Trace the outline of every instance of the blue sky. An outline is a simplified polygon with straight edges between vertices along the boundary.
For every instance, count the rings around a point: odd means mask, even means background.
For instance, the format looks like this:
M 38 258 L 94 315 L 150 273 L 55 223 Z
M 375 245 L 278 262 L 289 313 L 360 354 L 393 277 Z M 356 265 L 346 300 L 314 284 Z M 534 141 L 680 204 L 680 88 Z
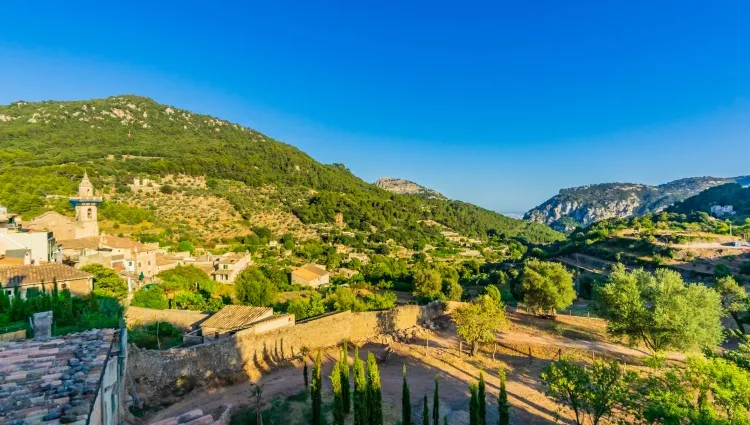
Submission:
M 523 212 L 568 186 L 617 181 L 658 184 L 681 177 L 705 175 L 726 176 L 750 174 L 750 26 L 745 22 L 750 10 L 748 2 L 549 2 L 286 2 L 58 2 L 36 1 L 32 8 L 20 1 L 4 5 L 0 20 L 0 104 L 16 100 L 81 99 L 131 93 L 152 97 L 158 101 L 239 122 L 299 147 L 323 163 L 342 162 L 368 182 L 383 176 L 408 178 L 457 198 L 503 212 Z

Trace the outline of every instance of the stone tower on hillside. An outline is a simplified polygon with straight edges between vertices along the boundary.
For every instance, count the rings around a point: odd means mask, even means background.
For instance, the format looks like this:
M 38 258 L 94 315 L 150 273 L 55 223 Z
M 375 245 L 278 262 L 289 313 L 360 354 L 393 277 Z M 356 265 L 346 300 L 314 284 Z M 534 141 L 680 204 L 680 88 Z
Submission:
M 75 209 L 76 219 L 76 223 L 84 229 L 78 237 L 96 236 L 99 234 L 98 217 L 98 206 L 102 201 L 102 197 L 96 197 L 93 185 L 89 179 L 86 172 L 79 186 L 78 197 L 70 198 L 70 202 Z

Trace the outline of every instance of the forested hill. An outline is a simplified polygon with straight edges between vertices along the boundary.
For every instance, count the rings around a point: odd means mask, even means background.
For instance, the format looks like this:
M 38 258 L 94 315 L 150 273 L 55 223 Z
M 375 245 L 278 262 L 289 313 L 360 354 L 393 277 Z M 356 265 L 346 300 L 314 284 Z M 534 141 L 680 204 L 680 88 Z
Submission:
M 732 206 L 737 216 L 750 216 L 750 187 L 744 187 L 740 184 L 736 183 L 730 183 L 708 189 L 696 195 L 674 205 L 666 211 L 681 214 L 689 214 L 695 212 L 701 212 L 710 213 L 713 206 Z
M 15 102 L 0 108 L 0 202 L 15 212 L 30 215 L 50 208 L 51 195 L 71 195 L 85 168 L 98 188 L 110 183 L 122 186 L 131 182 L 134 175 L 163 176 L 169 174 L 184 174 L 236 181 L 252 187 L 272 187 L 280 193 L 279 198 L 304 223 L 333 223 L 337 212 L 342 212 L 346 223 L 352 228 L 361 229 L 417 226 L 424 220 L 432 220 L 467 235 L 483 237 L 489 232 L 539 242 L 558 239 L 562 236 L 544 225 L 515 220 L 467 203 L 423 199 L 390 193 L 359 179 L 341 164 L 323 165 L 293 146 L 274 140 L 254 130 L 216 118 L 157 103 L 149 98 L 128 95 L 82 101 Z

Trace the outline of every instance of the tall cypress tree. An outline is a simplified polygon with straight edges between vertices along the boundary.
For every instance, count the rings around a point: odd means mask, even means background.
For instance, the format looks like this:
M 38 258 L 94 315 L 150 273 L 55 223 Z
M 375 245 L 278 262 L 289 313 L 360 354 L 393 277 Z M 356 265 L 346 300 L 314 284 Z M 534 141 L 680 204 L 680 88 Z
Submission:
M 433 401 L 433 410 L 432 414 L 433 418 L 433 425 L 439 425 L 440 412 L 439 403 L 439 393 L 438 376 L 436 373 L 435 379 L 435 383 Z
M 322 402 L 321 362 L 321 353 L 319 349 L 317 354 L 315 364 L 312 373 L 311 391 L 312 413 L 312 425 L 322 425 L 323 421 Z
M 470 411 L 470 425 L 479 425 L 479 408 L 478 391 L 476 383 L 471 383 L 469 387 L 471 396 L 469 405 Z
M 368 371 L 368 384 L 367 389 L 369 409 L 369 425 L 383 425 L 382 395 L 381 390 L 381 385 L 378 367 L 374 354 L 371 351 L 368 355 L 367 365 Z
M 403 367 L 402 402 L 402 425 L 412 425 L 412 416 L 411 409 L 410 392 L 407 380 L 406 366 L 404 363 Z
M 510 406 L 508 402 L 508 397 L 506 387 L 506 374 L 504 369 L 501 366 L 498 372 L 500 380 L 500 388 L 498 398 L 498 408 L 499 418 L 498 425 L 510 425 L 509 412 Z
M 479 425 L 486 425 L 486 396 L 485 381 L 483 376 L 483 372 L 480 370 L 477 395 L 478 397 L 478 407 Z
M 309 382 L 308 377 L 309 375 L 308 370 L 308 366 L 306 360 L 304 361 L 303 372 L 304 386 L 306 390 L 309 388 Z
M 345 413 L 349 413 L 351 404 L 350 395 L 350 373 L 348 357 L 348 343 L 344 343 L 342 347 L 340 359 L 340 378 L 342 390 L 342 399 L 344 411 Z
M 444 425 L 449 425 L 448 418 L 447 416 L 444 416 Z
M 428 398 L 426 394 L 424 395 L 423 404 L 423 425 L 430 425 L 430 419 L 428 402 Z
M 334 425 L 344 425 L 344 418 L 345 418 L 343 397 L 341 375 L 341 363 L 335 363 L 332 370 L 330 377 L 333 390 L 333 421 Z
M 354 391 L 353 395 L 354 407 L 354 425 L 369 425 L 369 420 L 367 394 L 367 384 L 363 362 L 359 357 L 357 347 L 355 347 L 354 363 L 353 367 L 354 381 Z

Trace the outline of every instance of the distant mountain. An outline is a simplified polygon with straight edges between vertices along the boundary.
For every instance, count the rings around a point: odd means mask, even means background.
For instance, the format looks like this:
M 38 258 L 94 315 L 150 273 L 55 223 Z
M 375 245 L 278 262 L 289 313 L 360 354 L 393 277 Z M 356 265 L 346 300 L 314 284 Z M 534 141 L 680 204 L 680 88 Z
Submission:
M 658 212 L 677 202 L 682 201 L 707 189 L 729 183 L 747 184 L 750 180 L 748 176 L 731 178 L 701 177 L 686 178 L 655 186 L 627 183 L 610 183 L 590 185 L 560 190 L 558 194 L 525 214 L 524 219 L 534 222 L 547 224 L 558 230 L 570 230 L 580 225 L 586 226 L 594 222 L 610 218 L 619 217 L 639 216 L 652 212 Z
M 379 179 L 375 183 L 375 185 L 380 188 L 396 194 L 416 195 L 430 199 L 437 199 L 444 200 L 449 199 L 440 193 L 432 189 L 427 188 L 411 181 L 395 178 L 384 177 Z

